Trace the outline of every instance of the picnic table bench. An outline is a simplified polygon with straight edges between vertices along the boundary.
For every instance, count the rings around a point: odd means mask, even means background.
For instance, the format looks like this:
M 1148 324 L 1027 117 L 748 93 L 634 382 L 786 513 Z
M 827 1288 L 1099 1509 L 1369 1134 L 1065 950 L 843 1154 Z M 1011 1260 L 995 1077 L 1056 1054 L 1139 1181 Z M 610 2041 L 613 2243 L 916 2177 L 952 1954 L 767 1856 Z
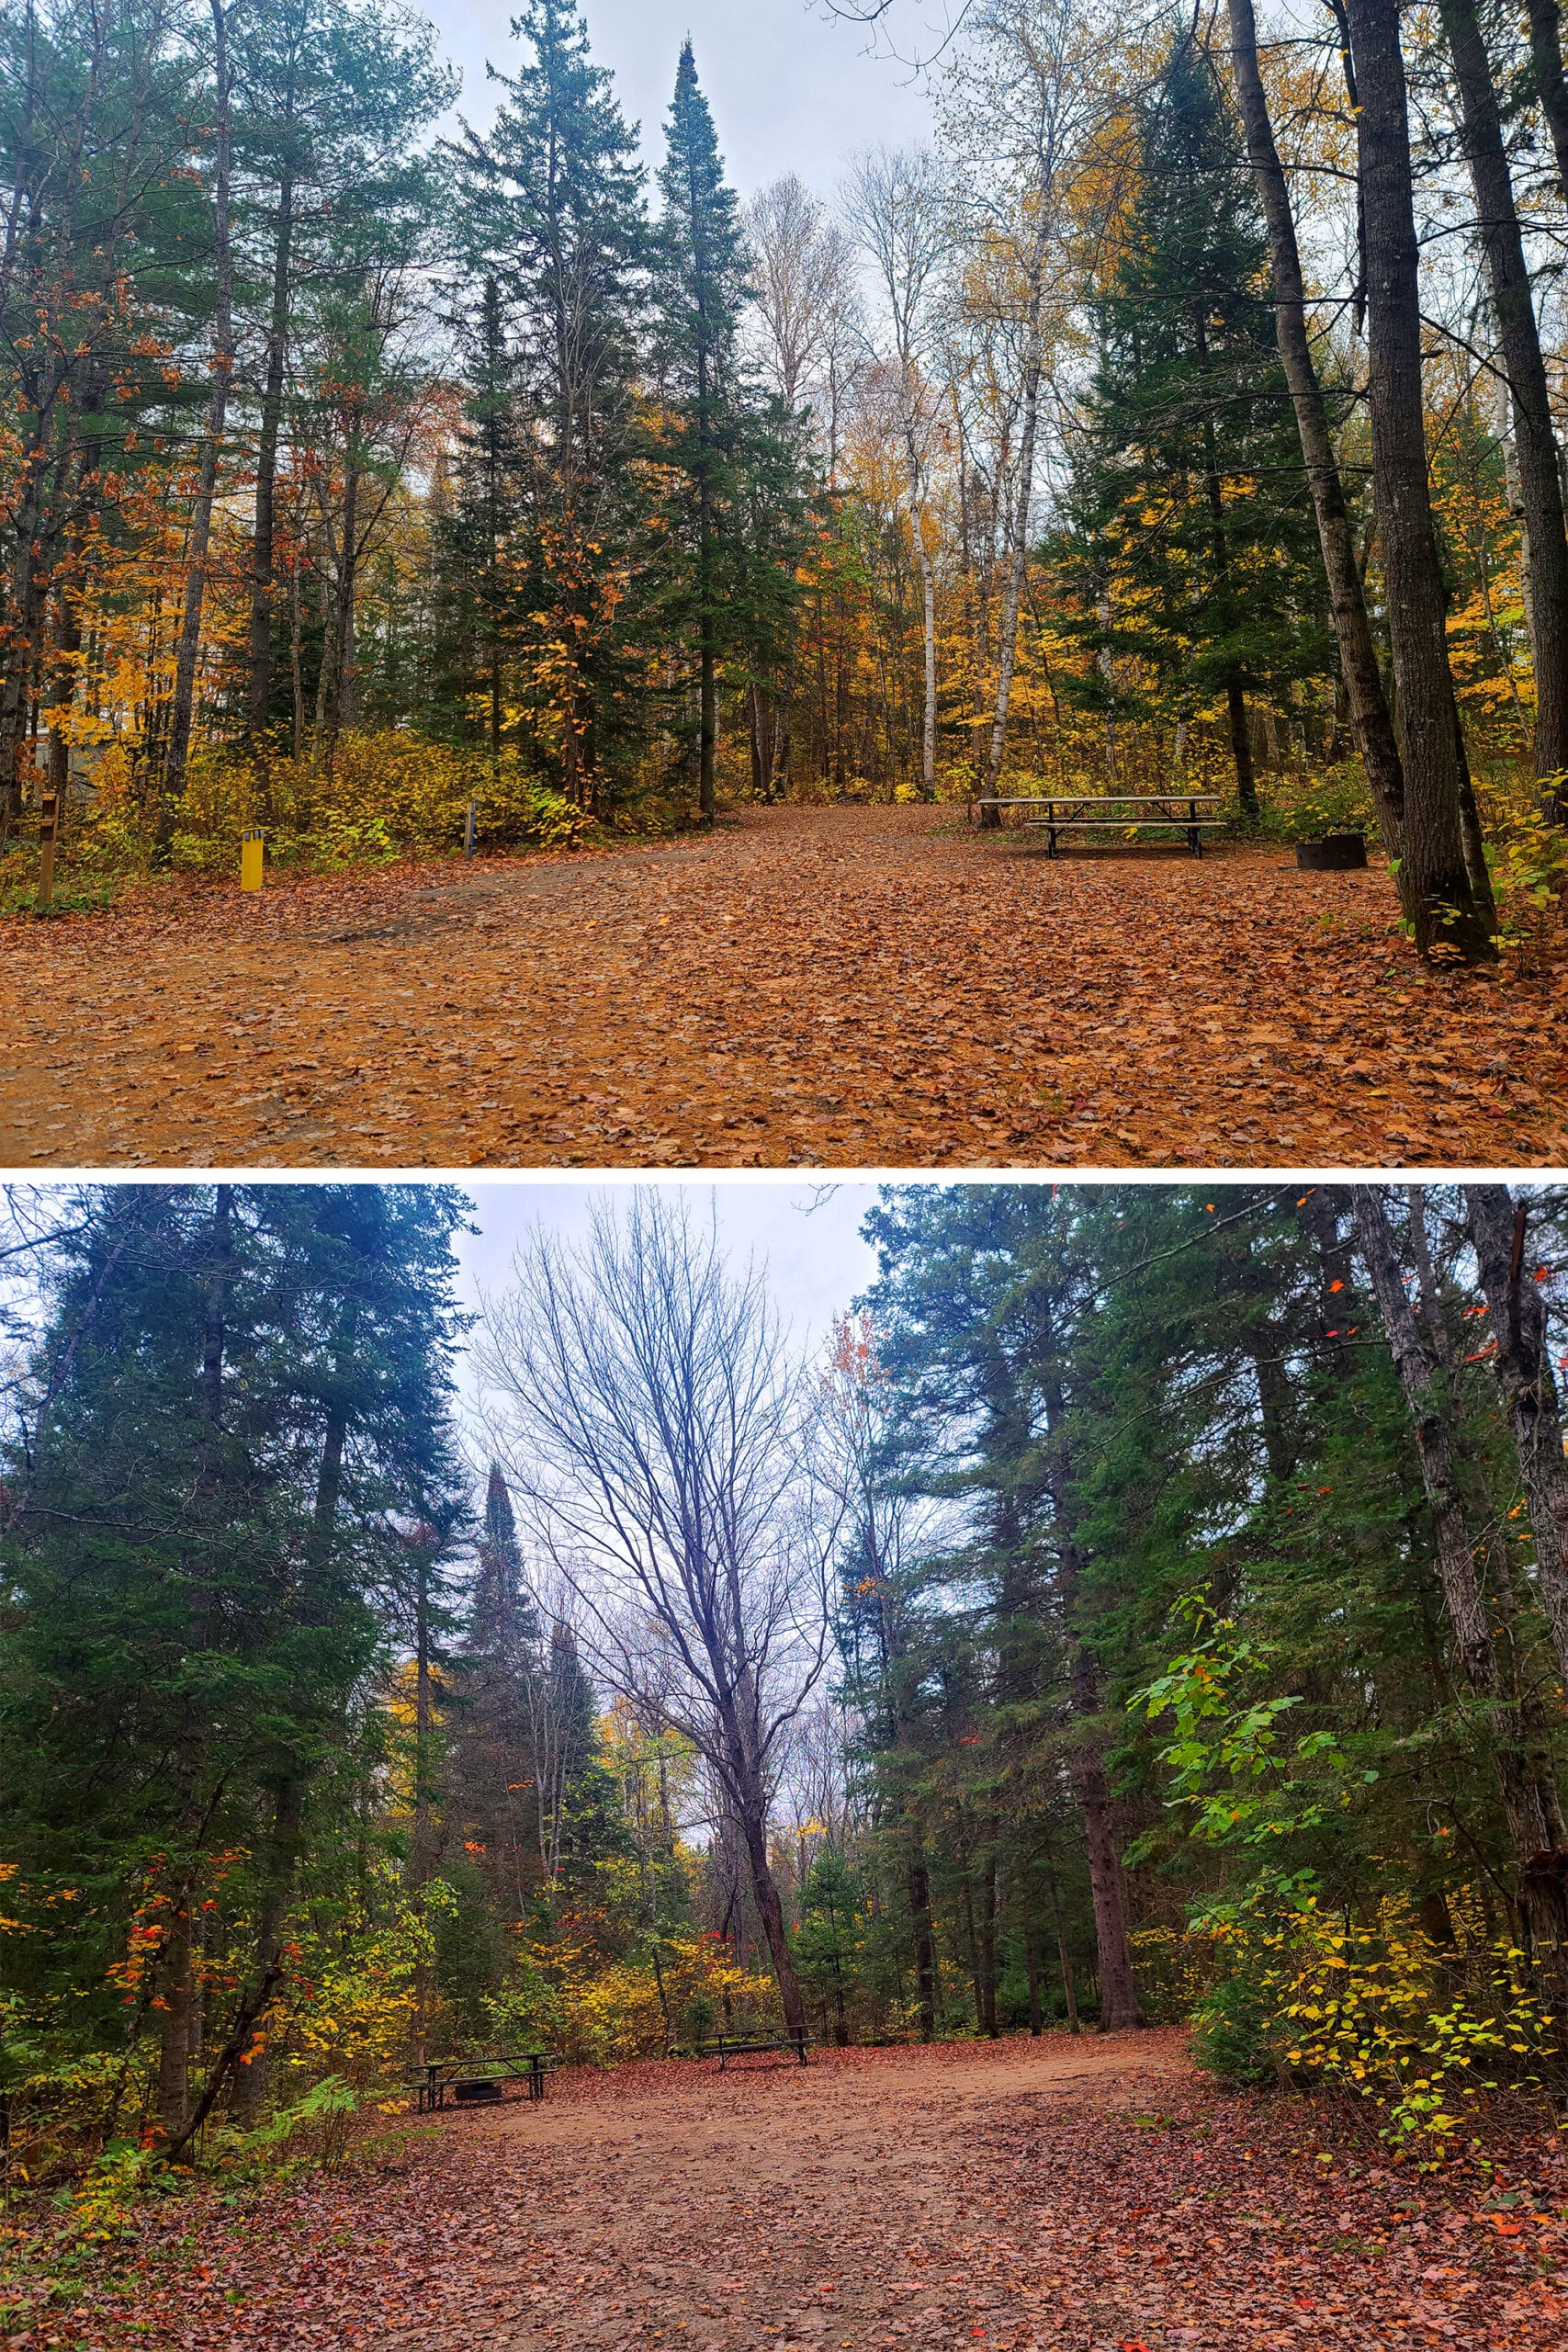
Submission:
M 797 2034 L 785 2033 L 780 2036 L 721 2036 L 697 2042 L 696 2047 L 699 2055 L 717 2057 L 720 2071 L 724 2070 L 728 2059 L 755 2052 L 787 2052 L 796 2056 L 801 2065 L 807 2065 L 810 2039 L 803 2031 Z
M 1026 821 L 1047 830 L 1049 855 L 1055 857 L 1059 834 L 1119 826 L 1164 826 L 1183 831 L 1190 854 L 1201 858 L 1203 832 L 1222 827 L 1225 819 L 1198 812 L 1221 807 L 1221 795 L 1173 791 L 1099 795 L 1065 794 L 980 798 L 979 808 L 1024 808 L 1035 812 Z
M 509 2081 L 524 2081 L 529 2100 L 543 2100 L 547 2075 L 554 2070 L 555 2062 L 543 2052 L 533 2052 L 475 2059 L 450 2058 L 427 2062 L 414 2072 L 419 2113 L 444 2109 L 449 2089 L 460 2104 L 487 2102 L 502 2097 L 502 2086 Z

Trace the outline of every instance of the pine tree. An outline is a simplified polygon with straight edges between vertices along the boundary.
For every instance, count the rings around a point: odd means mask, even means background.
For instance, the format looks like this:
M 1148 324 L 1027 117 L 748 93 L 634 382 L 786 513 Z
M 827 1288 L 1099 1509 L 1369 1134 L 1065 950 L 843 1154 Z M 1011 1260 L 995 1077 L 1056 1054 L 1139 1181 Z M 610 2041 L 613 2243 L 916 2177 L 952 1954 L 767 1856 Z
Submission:
M 249 624 L 244 684 L 233 699 L 246 710 L 248 733 L 259 748 L 285 713 L 280 690 L 291 668 L 279 605 L 280 535 L 286 528 L 290 395 L 303 377 L 315 296 L 356 266 L 362 271 L 410 242 L 408 211 L 427 220 L 434 209 L 434 190 L 423 159 L 412 153 L 421 134 L 455 96 L 455 76 L 436 60 L 434 28 L 413 16 L 354 0 L 259 0 L 234 17 L 237 180 L 236 232 L 242 263 L 240 297 L 251 331 L 243 340 L 259 357 L 259 376 L 240 387 L 256 426 L 254 518 L 249 558 Z
M 586 808 L 608 799 L 640 742 L 646 717 L 637 589 L 645 558 L 646 501 L 635 475 L 639 343 L 649 251 L 637 143 L 614 97 L 609 74 L 591 62 L 586 28 L 572 0 L 528 0 L 513 28 L 532 51 L 514 78 L 500 77 L 507 96 L 485 137 L 469 132 L 459 154 L 465 189 L 464 242 L 468 267 L 487 281 L 471 381 L 470 425 L 479 443 L 460 502 L 466 530 L 482 551 L 491 627 L 486 658 L 499 665 L 502 635 L 493 616 L 507 613 L 511 679 L 534 740 L 570 797 Z M 485 438 L 510 393 L 515 403 L 509 452 L 493 468 L 515 464 L 515 516 L 493 518 L 494 474 Z M 490 677 L 494 743 L 498 689 Z
M 1138 184 L 1119 266 L 1095 308 L 1101 348 L 1072 497 L 1072 560 L 1086 587 L 1086 637 L 1133 673 L 1117 685 L 1121 707 L 1173 709 L 1179 719 L 1218 699 L 1225 705 L 1240 806 L 1248 817 L 1258 811 L 1246 703 L 1249 693 L 1285 698 L 1294 679 L 1323 673 L 1329 662 L 1320 563 L 1306 482 L 1273 334 L 1267 242 L 1240 132 L 1206 55 L 1183 38 L 1141 116 Z
M 407 1523 L 417 1521 L 437 1557 L 459 1510 L 448 1412 L 452 1199 L 434 1188 L 184 1186 L 89 1193 L 47 1265 L 49 1320 L 33 1369 L 37 1422 L 11 1461 L 4 1571 L 16 1612 L 6 1629 L 0 1757 L 4 1845 L 31 1872 L 87 1890 L 42 1966 L 85 1988 L 73 2031 L 113 2036 L 127 1984 L 136 2019 L 159 2018 L 159 2112 L 170 2145 L 180 2149 L 238 2068 L 284 1973 L 284 1928 L 317 1804 L 374 1743 L 368 1686 L 384 1660 L 408 1575 Z M 209 1928 L 228 1939 L 222 2007 L 204 2021 L 200 1938 Z M 206 2084 L 193 2100 L 189 2075 L 206 2049 Z
M 698 798 L 705 822 L 714 819 L 717 664 L 726 638 L 724 611 L 729 582 L 721 549 L 721 516 L 726 499 L 733 494 L 739 401 L 737 339 L 746 285 L 746 254 L 736 195 L 726 184 L 710 108 L 699 85 L 692 42 L 682 44 L 666 132 L 666 155 L 658 175 L 663 209 L 660 228 L 658 289 L 660 373 L 674 430 L 673 460 L 691 501 L 690 571 L 684 593 L 685 616 L 696 644 L 698 682 Z
M 510 1922 L 521 1917 L 527 1894 L 536 1882 L 541 1795 L 536 1724 L 541 1677 L 545 1671 L 537 1612 L 525 1585 L 513 1509 L 502 1466 L 491 1464 L 482 1525 L 461 1645 L 455 1658 L 447 1721 L 450 1794 L 495 1914 Z
M 514 1515 L 502 1465 L 492 1462 L 488 1476 L 482 1535 L 479 1550 L 479 1570 L 473 1588 L 466 1645 L 471 1654 L 517 1668 L 533 1659 L 538 1638 L 537 1614 L 525 1587 Z

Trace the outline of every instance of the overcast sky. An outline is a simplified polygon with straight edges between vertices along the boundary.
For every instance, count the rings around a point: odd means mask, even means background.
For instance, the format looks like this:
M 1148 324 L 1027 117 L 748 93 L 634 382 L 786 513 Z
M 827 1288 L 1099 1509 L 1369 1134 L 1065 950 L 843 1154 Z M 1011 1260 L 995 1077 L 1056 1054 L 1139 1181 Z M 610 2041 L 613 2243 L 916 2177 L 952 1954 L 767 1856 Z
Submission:
M 660 1182 L 658 1191 L 682 1195 L 697 1216 L 706 1218 L 711 1202 L 716 1208 L 721 1244 L 739 1265 L 750 1256 L 765 1266 L 769 1285 L 779 1309 L 801 1343 L 815 1348 L 828 1337 L 833 1317 L 847 1310 L 855 1294 L 868 1287 L 876 1273 L 875 1253 L 859 1238 L 859 1224 L 878 1195 L 871 1184 L 819 1184 L 791 1177 L 775 1181 Z M 631 1186 L 592 1182 L 471 1182 L 466 1186 L 475 1202 L 479 1233 L 462 1238 L 460 1252 L 464 1305 L 477 1306 L 480 1291 L 504 1288 L 514 1250 L 527 1229 L 539 1221 L 572 1238 L 586 1234 L 592 1200 L 630 1191 Z
M 586 19 L 595 59 L 613 72 L 623 112 L 641 128 L 645 153 L 658 163 L 681 41 L 689 31 L 731 182 L 744 196 L 791 170 L 821 194 L 833 192 L 853 151 L 870 144 L 916 145 L 930 134 L 927 96 L 895 62 L 867 55 L 867 30 L 833 18 L 822 0 L 587 0 Z M 423 0 L 464 81 L 459 109 L 479 128 L 491 119 L 497 93 L 485 75 L 486 60 L 510 73 L 519 53 L 509 28 L 518 0 Z

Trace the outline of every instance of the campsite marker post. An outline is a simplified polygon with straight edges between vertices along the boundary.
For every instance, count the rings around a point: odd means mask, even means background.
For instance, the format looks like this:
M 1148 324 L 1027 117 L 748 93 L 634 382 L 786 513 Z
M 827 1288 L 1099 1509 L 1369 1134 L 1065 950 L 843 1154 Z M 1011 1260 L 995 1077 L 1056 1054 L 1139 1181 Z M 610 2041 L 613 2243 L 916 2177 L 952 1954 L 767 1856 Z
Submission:
M 35 907 L 39 912 L 51 903 L 54 881 L 59 815 L 59 795 L 53 791 L 40 793 L 39 803 L 39 856 Z

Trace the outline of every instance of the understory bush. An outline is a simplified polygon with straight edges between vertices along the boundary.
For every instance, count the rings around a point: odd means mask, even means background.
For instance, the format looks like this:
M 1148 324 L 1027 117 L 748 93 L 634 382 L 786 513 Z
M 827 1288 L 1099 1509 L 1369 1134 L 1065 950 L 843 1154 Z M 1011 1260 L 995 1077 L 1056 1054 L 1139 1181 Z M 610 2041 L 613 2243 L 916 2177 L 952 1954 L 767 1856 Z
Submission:
M 200 752 L 191 758 L 183 790 L 175 798 L 150 791 L 128 748 L 116 742 L 98 752 L 90 797 L 71 798 L 62 825 L 57 897 L 64 903 L 105 878 L 142 876 L 161 866 L 186 874 L 229 874 L 237 870 L 240 833 L 250 827 L 263 830 L 269 863 L 317 871 L 462 848 L 468 804 L 474 803 L 476 845 L 484 850 L 573 848 L 594 832 L 593 820 L 505 752 L 497 763 L 485 753 L 429 741 L 400 729 L 344 734 L 323 763 L 287 757 L 262 762 L 237 748 Z M 0 886 L 14 905 L 29 901 L 36 865 L 36 811 L 28 811 L 0 864 Z
M 567 2064 L 607 2065 L 652 2056 L 719 2030 L 769 2030 L 778 2019 L 777 1992 L 772 1977 L 736 1966 L 725 1940 L 716 1934 L 662 1934 L 637 1951 L 608 1960 L 596 1947 L 590 1926 L 569 1919 L 550 1937 L 521 1933 L 515 1938 L 513 1969 L 505 1986 L 485 2005 L 499 2042 L 545 2047 Z
M 1476 789 L 1498 914 L 1498 945 L 1522 958 L 1544 946 L 1559 929 L 1568 873 L 1568 831 L 1547 816 L 1544 804 L 1552 786 L 1515 768 L 1477 782 Z
M 1404 1901 L 1385 1897 L 1363 1916 L 1325 1908 L 1314 1893 L 1282 1883 L 1258 1885 L 1242 1899 L 1214 1903 L 1194 1917 L 1193 1930 L 1212 1945 L 1215 1973 L 1193 2009 L 1193 2052 L 1199 2064 L 1225 2081 L 1253 2086 L 1271 2079 L 1368 2101 L 1378 2111 L 1380 2137 L 1428 2161 L 1466 2124 L 1467 2109 L 1491 2094 L 1506 2093 L 1553 2106 L 1567 2086 L 1562 2018 L 1551 2009 L 1520 1947 L 1491 1938 L 1460 1913 L 1452 1942 L 1434 1940 Z

